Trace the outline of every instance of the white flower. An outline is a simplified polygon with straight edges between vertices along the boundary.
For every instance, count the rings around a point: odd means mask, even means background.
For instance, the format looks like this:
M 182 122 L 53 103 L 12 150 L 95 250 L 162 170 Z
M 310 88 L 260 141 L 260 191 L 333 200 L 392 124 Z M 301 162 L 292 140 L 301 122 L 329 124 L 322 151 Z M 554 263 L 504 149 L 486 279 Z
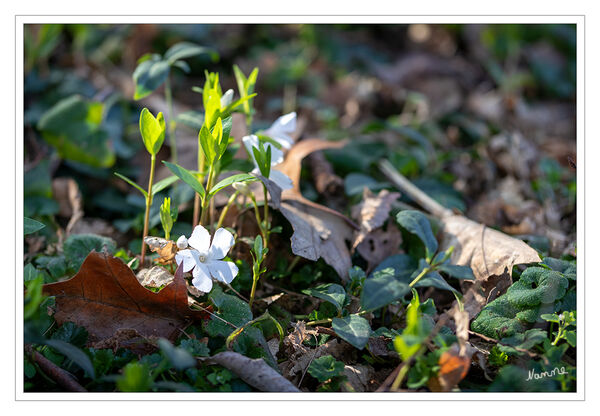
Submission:
M 285 174 L 271 167 L 268 179 L 272 180 L 274 182 L 283 190 L 293 188 L 293 181 Z M 255 174 L 260 174 L 260 170 L 258 167 L 252 148 L 254 147 L 258 148 L 259 138 L 253 134 L 249 136 L 246 136 L 242 139 L 244 144 L 254 163 L 255 169 L 251 172 Z M 275 166 L 283 161 L 283 152 L 268 142 L 264 144 L 266 149 L 266 147 L 271 146 L 271 166 Z
M 175 257 L 176 262 L 179 266 L 183 261 L 183 271 L 187 272 L 193 269 L 192 273 L 193 277 L 192 284 L 200 291 L 207 293 L 212 289 L 213 284 L 212 280 L 220 281 L 228 284 L 235 278 L 238 273 L 238 267 L 232 262 L 222 260 L 233 245 L 234 243 L 234 237 L 230 232 L 220 227 L 215 233 L 211 245 L 209 232 L 202 226 L 198 225 L 194 229 L 192 234 L 188 240 L 189 245 L 192 249 L 179 250 Z
M 177 248 L 181 250 L 182 249 L 186 249 L 188 246 L 188 242 L 187 238 L 183 235 L 181 236 L 180 236 L 176 243 Z
M 284 149 L 290 149 L 294 142 L 290 135 L 292 133 L 296 130 L 296 112 L 292 112 L 285 115 L 279 117 L 271 126 L 271 127 L 264 132 L 268 137 L 270 137 L 280 144 Z

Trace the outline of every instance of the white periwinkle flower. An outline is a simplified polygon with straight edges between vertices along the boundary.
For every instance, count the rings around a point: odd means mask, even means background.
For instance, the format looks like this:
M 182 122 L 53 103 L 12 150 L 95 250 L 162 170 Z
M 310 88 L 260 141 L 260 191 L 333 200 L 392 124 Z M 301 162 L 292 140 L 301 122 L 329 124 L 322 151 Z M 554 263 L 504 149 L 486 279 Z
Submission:
M 296 112 L 292 112 L 285 115 L 279 117 L 271 126 L 271 127 L 264 132 L 265 134 L 273 139 L 280 144 L 284 149 L 290 149 L 294 142 L 294 141 L 290 135 L 292 133 L 296 130 Z
M 186 272 L 192 270 L 193 279 L 191 284 L 201 291 L 207 293 L 212 289 L 213 284 L 213 280 L 219 281 L 229 284 L 235 278 L 238 273 L 238 267 L 232 262 L 222 260 L 233 245 L 235 241 L 233 235 L 225 229 L 219 228 L 215 233 L 211 241 L 209 232 L 202 226 L 198 225 L 194 230 L 188 241 L 190 249 L 179 250 L 175 257 L 176 262 L 179 266 L 183 261 L 183 271 Z
M 276 183 L 282 190 L 293 188 L 293 182 L 287 175 L 271 167 L 268 180 L 269 179 Z M 254 163 L 255 169 L 251 172 L 255 174 L 260 174 L 260 170 L 258 167 L 252 148 L 254 147 L 258 148 L 259 144 L 259 140 L 257 136 L 253 135 L 243 137 L 243 142 Z M 264 144 L 265 148 L 271 147 L 271 166 L 275 166 L 283 161 L 283 152 L 268 142 Z

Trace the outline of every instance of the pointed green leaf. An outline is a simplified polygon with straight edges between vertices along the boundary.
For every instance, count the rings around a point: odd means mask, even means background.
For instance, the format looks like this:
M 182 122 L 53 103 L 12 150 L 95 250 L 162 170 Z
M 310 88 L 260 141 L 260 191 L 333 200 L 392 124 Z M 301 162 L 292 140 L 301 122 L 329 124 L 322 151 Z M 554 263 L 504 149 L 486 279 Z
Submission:
M 147 197 L 147 191 L 137 184 L 132 180 L 123 175 L 120 174 L 116 172 L 113 174 L 126 182 L 135 188 L 143 194 L 146 199 Z
M 149 59 L 143 61 L 137 66 L 133 74 L 133 78 L 135 85 L 135 90 L 134 99 L 139 100 L 149 95 L 163 84 L 169 75 L 170 67 L 169 62 L 161 60 L 158 56 L 154 55 Z
M 338 310 L 340 313 L 345 303 L 346 293 L 343 287 L 337 284 L 329 283 L 328 284 L 324 284 L 308 289 L 301 291 L 304 293 L 332 303 Z
M 218 60 L 218 54 L 213 50 L 209 48 L 205 47 L 189 42 L 179 42 L 174 45 L 168 49 L 164 56 L 165 60 L 171 65 L 175 63 L 178 60 L 187 58 L 195 56 L 202 54 L 210 54 L 213 59 L 216 56 Z
M 396 218 L 398 223 L 404 228 L 411 233 L 414 234 L 421 239 L 425 246 L 427 251 L 427 255 L 430 259 L 434 255 L 438 247 L 438 243 L 434 236 L 428 218 L 422 213 L 415 210 L 406 210 L 399 212 Z
M 249 182 L 258 180 L 255 176 L 249 174 L 237 174 L 228 177 L 222 180 L 212 187 L 208 194 L 211 196 L 215 194 L 222 189 L 236 182 Z
M 24 235 L 26 235 L 34 233 L 44 228 L 46 226 L 42 223 L 27 217 L 24 217 Z
M 152 189 L 152 194 L 154 195 L 158 193 L 177 181 L 180 179 L 176 176 L 170 176 L 168 177 L 163 179 L 153 184 Z
M 204 187 L 200 181 L 196 177 L 193 173 L 178 165 L 169 162 L 163 161 L 163 162 L 171 172 L 179 178 L 184 182 L 190 186 L 202 197 L 204 197 L 205 193 Z
M 399 280 L 391 273 L 375 273 L 373 277 L 366 279 L 364 283 L 360 301 L 362 310 L 374 310 L 387 305 L 400 299 L 410 292 L 410 288 L 408 284 Z

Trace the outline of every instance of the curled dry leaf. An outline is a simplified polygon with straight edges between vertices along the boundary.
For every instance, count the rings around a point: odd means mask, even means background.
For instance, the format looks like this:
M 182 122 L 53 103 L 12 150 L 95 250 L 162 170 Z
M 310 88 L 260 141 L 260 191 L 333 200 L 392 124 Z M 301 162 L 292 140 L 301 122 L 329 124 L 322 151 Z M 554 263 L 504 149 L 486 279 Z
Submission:
M 70 235 L 72 230 L 75 225 L 84 215 L 81 193 L 77 184 L 72 178 L 57 178 L 52 181 L 53 196 L 54 195 L 59 204 L 59 213 L 58 215 L 69 219 L 66 229 L 67 236 Z
M 89 334 L 89 343 L 93 344 L 113 337 L 120 329 L 133 329 L 143 337 L 163 337 L 173 341 L 188 324 L 195 320 L 206 319 L 204 312 L 191 310 L 188 306 L 187 290 L 182 271 L 179 267 L 172 282 L 156 294 L 142 286 L 129 267 L 119 259 L 106 254 L 92 251 L 85 259 L 78 273 L 69 280 L 44 285 L 43 290 L 46 295 L 55 296 L 56 302 L 55 318 L 58 324 L 69 321 L 86 328 Z
M 366 187 L 363 194 L 363 201 L 359 204 L 352 208 L 352 218 L 357 221 L 360 228 L 353 243 L 352 248 L 355 249 L 365 238 L 369 233 L 384 225 L 388 218 L 393 203 L 400 197 L 399 193 L 386 190 L 381 190 L 376 196 Z
M 200 359 L 207 364 L 217 364 L 222 366 L 233 372 L 250 385 L 261 391 L 270 392 L 299 392 L 299 390 L 289 381 L 272 368 L 263 359 L 252 359 L 236 352 L 229 351 L 222 352 L 208 358 Z
M 299 185 L 302 158 L 315 151 L 332 148 L 340 148 L 345 145 L 345 141 L 337 142 L 329 142 L 316 139 L 305 139 L 294 145 L 287 154 L 285 161 L 276 168 L 292 179 L 294 187 L 280 193 L 280 199 L 275 185 L 271 181 L 261 178 L 268 188 L 272 199 L 272 205 L 279 210 L 290 223 L 294 231 L 291 240 L 291 247 L 294 254 L 315 261 L 320 257 L 333 267 L 343 280 L 347 280 L 349 270 L 351 266 L 351 258 L 346 242 L 353 240 L 353 231 L 358 228 L 353 222 L 343 215 L 336 211 L 308 200 L 301 195 Z

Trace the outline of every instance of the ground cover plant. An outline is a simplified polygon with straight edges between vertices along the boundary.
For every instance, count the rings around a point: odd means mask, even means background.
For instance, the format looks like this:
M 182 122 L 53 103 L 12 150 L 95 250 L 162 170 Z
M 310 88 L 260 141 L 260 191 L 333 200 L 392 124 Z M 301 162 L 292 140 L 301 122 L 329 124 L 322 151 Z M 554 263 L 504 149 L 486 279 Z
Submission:
M 25 138 L 23 291 L 24 335 L 23 389 L 27 392 L 480 392 L 576 392 L 577 372 L 577 301 L 575 94 L 575 28 L 567 25 L 412 25 L 25 25 Z

